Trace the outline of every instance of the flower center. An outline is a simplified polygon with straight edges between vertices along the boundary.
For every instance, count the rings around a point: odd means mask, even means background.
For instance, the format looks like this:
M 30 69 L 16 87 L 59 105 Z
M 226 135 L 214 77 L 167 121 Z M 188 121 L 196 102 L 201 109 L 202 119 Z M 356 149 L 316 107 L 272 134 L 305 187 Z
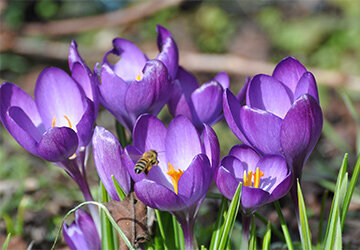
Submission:
M 140 81 L 142 78 L 142 72 L 140 71 L 136 78 L 137 81 Z
M 260 183 L 260 178 L 264 176 L 264 173 L 257 168 L 256 167 L 256 171 L 254 174 L 252 171 L 246 172 L 248 171 L 244 170 L 243 181 L 243 185 L 246 186 L 257 188 L 259 187 Z M 252 181 L 252 177 L 254 177 L 254 180 L 252 184 Z
M 178 194 L 178 182 L 183 173 L 183 171 L 181 170 L 175 170 L 173 166 L 172 166 L 170 162 L 168 165 L 169 165 L 169 171 L 166 173 L 171 177 L 174 188 L 175 193 Z
M 69 118 L 65 115 L 64 116 L 64 117 L 67 121 L 69 125 L 69 129 L 70 127 L 72 130 L 72 125 Z M 56 117 L 54 117 L 52 121 L 52 127 L 55 127 L 56 119 Z

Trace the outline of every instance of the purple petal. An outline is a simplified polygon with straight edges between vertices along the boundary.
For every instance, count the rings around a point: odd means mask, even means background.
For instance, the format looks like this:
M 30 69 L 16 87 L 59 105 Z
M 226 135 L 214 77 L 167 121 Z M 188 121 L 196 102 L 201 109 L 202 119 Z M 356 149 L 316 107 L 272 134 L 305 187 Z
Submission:
M 265 111 L 252 109 L 246 106 L 243 106 L 240 111 L 240 121 L 242 130 L 246 132 L 246 136 L 250 142 L 249 144 L 262 154 L 281 154 L 280 135 L 280 131 L 281 127 L 282 119 L 272 114 Z
M 75 221 L 76 223 L 79 227 L 82 232 L 87 243 L 89 249 L 101 249 L 101 242 L 94 222 L 90 215 L 88 214 L 84 211 L 79 209 L 80 210 L 76 210 L 75 215 Z
M 245 169 L 247 171 L 251 170 L 252 171 L 247 164 L 245 164 L 239 159 L 233 156 L 229 155 L 227 156 L 225 156 L 221 161 L 220 165 L 228 171 L 233 177 L 242 181 L 243 181 L 243 177 Z M 234 186 L 235 190 L 236 190 L 237 186 Z
M 38 155 L 48 161 L 57 162 L 65 160 L 72 156 L 75 152 L 78 146 L 78 139 L 75 131 L 67 127 L 55 127 L 49 129 L 43 136 L 38 145 Z
M 185 68 L 179 67 L 179 69 L 177 75 L 177 79 L 180 83 L 182 93 L 184 93 L 186 97 L 190 97 L 192 92 L 196 90 L 199 86 L 199 84 L 197 80 L 194 75 L 184 69 Z
M 249 84 L 246 103 L 252 108 L 255 108 L 267 111 L 276 115 L 282 118 L 284 117 L 291 106 L 292 102 L 292 94 L 287 91 L 285 86 L 274 78 L 270 76 L 264 75 L 257 75 L 252 78 Z
M 212 124 L 220 115 L 222 111 L 222 99 L 223 89 L 219 83 L 215 82 L 210 82 L 203 85 L 199 88 L 194 91 L 191 96 L 192 103 L 197 115 L 201 123 Z
M 260 184 L 259 188 L 260 188 L 270 193 L 272 193 L 275 188 L 287 177 L 289 172 L 287 167 L 286 160 L 282 156 L 272 155 L 271 156 L 267 155 L 258 162 L 257 167 L 259 167 L 259 170 L 263 172 L 264 176 L 260 178 Z
M 240 181 L 234 177 L 232 173 L 224 167 L 220 166 L 217 172 L 215 181 L 218 188 L 221 193 L 227 198 L 231 200 L 233 197 L 236 191 L 238 185 Z
M 94 103 L 89 99 L 85 97 L 83 98 L 84 104 L 84 109 L 85 111 L 79 122 L 76 126 L 77 132 L 77 134 L 79 138 L 79 146 L 87 146 L 91 140 L 91 139 L 93 132 L 93 128 L 95 120 L 94 107 Z
M 146 179 L 144 179 L 135 183 L 134 188 L 135 192 L 137 196 L 143 203 L 152 208 L 153 208 L 165 211 L 172 211 L 181 210 L 187 207 L 186 203 L 182 200 L 180 196 L 176 195 L 174 191 L 169 189 L 166 187 L 153 181 Z
M 262 189 L 245 186 L 242 187 L 241 200 L 241 205 L 245 213 L 250 213 L 258 208 L 264 204 L 267 203 L 269 198 L 270 198 L 270 194 Z
M 198 201 L 206 194 L 209 187 L 212 181 L 213 174 L 212 173 L 210 164 L 209 160 L 206 155 L 200 154 L 195 157 L 188 168 L 184 172 L 180 178 L 178 184 L 178 193 L 184 200 L 187 204 L 189 206 L 193 205 Z
M 159 25 L 157 25 L 157 34 L 158 32 L 157 42 L 160 52 L 156 59 L 157 59 L 163 62 L 167 68 L 170 76 L 172 80 L 175 80 L 179 65 L 179 55 L 177 46 L 171 34 L 168 30 L 163 27 Z
M 30 119 L 20 107 L 14 106 L 15 107 L 10 107 L 8 111 L 5 115 L 5 121 L 4 123 L 9 132 L 20 145 L 33 154 L 38 155 L 37 150 L 37 143 L 41 140 L 42 134 L 35 126 Z
M 309 95 L 303 95 L 297 100 L 289 111 L 284 120 L 281 129 L 281 145 L 289 165 L 293 168 L 295 178 L 299 178 L 301 176 L 301 172 L 303 165 L 307 159 L 319 138 L 322 129 L 323 119 L 321 108 L 315 99 Z
M 147 62 L 143 72 L 143 79 L 140 81 L 135 81 L 131 83 L 126 94 L 126 98 L 125 102 L 126 108 L 128 112 L 134 114 L 136 117 L 143 113 L 149 112 L 156 115 L 161 109 L 165 105 L 169 98 L 169 90 L 170 88 L 166 68 L 163 63 L 157 60 L 152 60 Z
M 67 73 L 60 69 L 52 67 L 44 70 L 39 77 L 35 89 L 35 101 L 45 127 L 47 129 L 52 127 L 53 120 L 55 117 L 56 127 L 69 126 L 69 121 L 64 117 L 66 116 L 73 125 L 78 124 L 84 112 L 81 92 L 76 83 Z
M 72 40 L 70 45 L 69 47 L 68 62 L 70 70 L 71 72 L 75 63 L 85 64 L 82 58 L 79 54 L 77 48 L 78 46 L 75 40 Z
M 224 114 L 226 121 L 228 125 L 232 131 L 238 138 L 242 143 L 246 144 L 250 144 L 248 140 L 244 134 L 241 127 L 240 116 L 241 105 L 234 96 L 229 89 L 224 90 L 223 106 Z
M 204 123 L 204 128 L 202 133 L 203 141 L 204 146 L 206 155 L 207 155 L 213 169 L 215 171 L 219 164 L 220 151 L 220 147 L 218 139 L 216 134 L 214 130 L 209 126 L 205 124 Z
M 183 116 L 178 116 L 170 122 L 167 133 L 165 141 L 165 145 L 168 163 L 169 161 L 175 169 L 180 169 L 184 172 L 186 170 L 192 161 L 195 156 L 202 153 L 202 147 L 200 139 L 198 133 L 196 129 L 189 119 Z
M 122 163 L 126 168 L 132 179 L 136 182 L 137 182 L 145 178 L 146 177 L 145 173 L 137 174 L 135 173 L 134 168 L 136 163 L 140 158 L 142 154 L 137 148 L 132 145 L 127 145 L 129 146 L 126 146 L 121 156 Z
M 294 96 L 294 100 L 298 99 L 301 95 L 306 94 L 308 94 L 312 96 L 319 104 L 319 99 L 317 87 L 315 78 L 311 72 L 307 72 L 303 74 L 303 75 L 300 79 L 295 91 Z
M 34 101 L 29 95 L 20 88 L 13 84 L 8 82 L 4 82 L 0 87 L 0 116 L 1 120 L 6 128 L 7 126 L 5 119 L 6 113 L 11 106 L 16 106 L 20 108 L 24 111 L 34 124 L 36 126 L 44 133 L 44 127 L 43 129 L 41 118 L 38 112 L 38 110 Z
M 223 88 L 224 89 L 231 87 L 230 86 L 230 79 L 227 73 L 223 72 L 219 72 L 213 79 L 213 80 L 218 82 Z
M 138 75 L 142 72 L 142 70 L 146 63 L 147 59 L 140 49 L 136 45 L 125 39 L 119 38 L 115 38 L 113 41 L 114 50 L 111 52 L 119 56 L 120 56 L 120 60 L 114 65 L 114 70 L 117 75 L 126 81 L 132 81 L 136 79 Z
M 290 170 L 288 174 L 282 182 L 278 184 L 276 188 L 272 191 L 271 195 L 267 203 L 270 203 L 274 201 L 279 199 L 284 196 L 288 193 L 293 183 L 293 176 Z
M 118 196 L 111 176 L 113 175 L 118 182 L 122 188 L 124 192 L 128 194 L 130 190 L 130 176 L 126 168 L 122 163 L 121 155 L 122 149 L 120 144 L 115 136 L 104 128 L 102 127 L 96 127 L 92 141 L 93 145 L 93 152 L 95 164 L 98 174 L 107 191 L 112 199 L 119 201 L 119 197 Z
M 115 116 L 117 120 L 125 126 L 132 131 L 132 127 L 135 122 L 135 118 L 131 123 L 125 121 L 124 117 L 128 116 L 125 106 L 125 100 L 126 92 L 128 88 L 128 84 L 114 73 L 114 72 L 108 65 L 104 64 L 102 67 L 101 76 L 101 83 L 99 86 L 99 90 L 100 100 L 101 104 Z
M 286 86 L 294 93 L 298 83 L 302 75 L 307 71 L 306 69 L 296 58 L 292 57 L 287 57 L 280 61 L 275 68 L 273 73 L 272 76 L 281 82 Z
M 244 144 L 240 145 L 236 145 L 230 150 L 229 155 L 236 157 L 244 165 L 246 170 L 255 171 L 256 169 L 257 163 L 259 162 L 260 158 L 260 156 L 250 147 Z

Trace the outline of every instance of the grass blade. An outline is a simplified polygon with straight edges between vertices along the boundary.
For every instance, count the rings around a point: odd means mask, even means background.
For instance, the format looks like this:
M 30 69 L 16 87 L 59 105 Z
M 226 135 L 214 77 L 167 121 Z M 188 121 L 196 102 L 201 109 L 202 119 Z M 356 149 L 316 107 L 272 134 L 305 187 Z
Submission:
M 263 238 L 263 243 L 262 250 L 268 250 L 270 249 L 271 235 L 271 225 L 270 221 L 268 221 L 266 230 L 265 234 Z
M 225 222 L 223 233 L 221 237 L 220 243 L 218 248 L 214 248 L 217 249 L 225 249 L 227 243 L 232 232 L 232 231 L 234 224 L 240 205 L 241 200 L 241 196 L 242 182 L 240 182 L 235 193 L 233 198 L 229 206 L 229 210 L 228 210 Z
M 101 243 L 102 249 L 115 249 L 113 238 L 114 237 L 113 232 L 113 230 L 110 222 L 106 216 L 105 212 L 104 211 L 100 211 L 101 227 Z M 109 201 L 107 192 L 105 188 L 102 183 L 100 183 L 101 187 L 101 200 L 103 203 Z
M 2 250 L 7 250 L 8 245 L 10 241 L 11 235 L 11 233 L 9 233 L 6 238 L 2 246 Z
M 220 242 L 220 237 L 222 234 L 222 232 L 224 224 L 224 218 L 225 218 L 228 207 L 228 201 L 223 195 L 222 198 L 220 207 L 217 219 L 215 226 L 215 230 L 213 232 L 209 249 L 213 249 L 212 250 L 216 249 L 215 246 L 218 246 Z
M 345 196 L 343 208 L 341 216 L 341 229 L 343 229 L 345 220 L 347 215 L 348 210 L 353 193 L 358 179 L 360 168 L 360 156 L 359 156 L 353 172 L 352 178 L 351 178 L 349 186 Z
M 278 238 L 283 241 L 285 241 L 285 238 L 283 234 L 271 223 L 270 222 L 271 230 L 276 236 Z M 268 221 L 260 214 L 257 212 L 254 213 L 257 218 L 266 225 L 267 225 Z
M 286 222 L 282 213 L 280 205 L 278 200 L 274 202 L 274 205 L 278 214 L 278 216 L 280 220 L 281 226 L 285 239 L 286 244 L 289 250 L 293 250 L 294 249 L 290 235 L 287 227 Z
M 251 250 L 257 250 L 257 246 L 256 231 L 256 227 L 255 223 L 254 216 L 252 218 L 251 229 L 250 234 L 249 245 L 248 249 Z
M 297 183 L 298 199 L 299 207 L 300 227 L 300 233 L 303 249 L 307 250 L 311 250 L 312 249 L 311 240 L 311 236 L 307 217 L 306 212 L 306 208 L 303 196 L 300 185 L 299 181 L 297 178 Z
M 336 234 L 334 246 L 334 249 L 339 250 L 343 249 L 342 248 L 342 231 L 341 227 L 340 216 L 337 216 L 336 230 Z
M 332 203 L 327 226 L 326 233 L 324 240 L 323 248 L 321 249 L 328 249 L 333 246 L 336 228 L 337 216 L 339 216 L 339 196 L 341 185 L 347 169 L 348 161 L 348 154 L 345 154 L 339 173 L 336 184 L 335 189 L 334 195 Z
M 159 210 L 155 209 L 155 211 L 157 219 L 157 223 L 159 227 L 161 237 L 164 244 L 164 248 L 165 250 L 168 249 L 165 243 L 166 239 L 165 233 L 160 212 Z
M 181 249 L 181 250 L 185 249 L 185 245 L 183 233 L 180 225 L 177 221 L 175 217 L 175 216 L 172 215 L 172 219 L 174 232 L 175 244 L 177 249 Z
M 125 199 L 127 195 L 123 190 L 122 188 L 115 178 L 114 175 L 111 175 L 111 177 L 113 181 L 113 183 L 119 198 L 121 201 Z

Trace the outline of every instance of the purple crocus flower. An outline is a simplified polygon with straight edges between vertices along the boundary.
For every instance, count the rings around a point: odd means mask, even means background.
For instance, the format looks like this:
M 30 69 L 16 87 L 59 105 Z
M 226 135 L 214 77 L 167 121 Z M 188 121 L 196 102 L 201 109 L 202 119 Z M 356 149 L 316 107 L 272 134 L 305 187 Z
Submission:
M 322 112 L 320 108 L 316 82 L 312 73 L 307 71 L 305 67 L 296 59 L 292 57 L 287 57 L 280 62 L 276 67 L 272 76 L 264 75 L 257 75 L 252 78 L 248 84 L 246 96 L 246 106 L 241 106 L 242 100 L 237 100 L 230 90 L 226 90 L 224 94 L 224 101 L 223 105 L 225 118 L 229 126 L 235 135 L 244 143 L 253 147 L 256 151 L 262 155 L 269 154 L 277 154 L 285 157 L 289 166 L 292 167 L 295 178 L 300 178 L 303 166 L 317 142 L 321 132 L 323 120 Z
M 198 129 L 201 128 L 203 123 L 211 125 L 222 119 L 222 102 L 224 89 L 229 88 L 229 76 L 224 72 L 219 73 L 211 80 L 200 86 L 195 77 L 190 73 L 181 67 L 179 67 L 175 84 L 173 94 L 168 104 L 170 113 L 175 117 L 179 115 L 184 115 L 189 118 Z
M 120 201 L 112 179 L 112 175 L 113 175 L 125 193 L 128 194 L 130 190 L 130 176 L 127 170 L 122 163 L 121 156 L 123 151 L 120 144 L 115 136 L 110 132 L 104 128 L 96 126 L 92 141 L 93 147 L 93 152 L 96 168 L 99 176 L 105 188 L 112 199 L 115 200 Z
M 113 49 L 106 53 L 103 62 L 101 72 L 101 84 L 99 85 L 100 101 L 104 107 L 110 111 L 122 125 L 131 131 L 138 116 L 144 113 L 158 114 L 170 97 L 172 89 L 172 80 L 176 77 L 178 66 L 178 50 L 170 32 L 161 26 L 157 26 L 158 38 L 158 44 L 160 52 L 156 59 L 150 60 L 144 55 L 138 47 L 126 39 L 118 38 L 113 40 Z M 107 58 L 111 53 L 121 57 L 119 61 L 114 65 L 109 62 Z
M 193 226 L 198 209 L 203 200 L 212 181 L 214 173 L 218 165 L 219 159 L 219 144 L 215 133 L 209 125 L 204 125 L 202 136 L 199 135 L 196 129 L 189 119 L 183 116 L 179 116 L 172 120 L 167 129 L 159 119 L 151 115 L 146 114 L 139 117 L 134 127 L 133 136 L 133 145 L 126 146 L 123 157 L 123 161 L 135 183 L 134 188 L 137 197 L 148 206 L 160 210 L 168 211 L 174 215 L 181 225 L 184 233 L 186 249 L 192 249 L 193 239 Z M 152 167 L 146 176 L 146 173 L 136 174 L 133 167 L 139 158 L 135 159 L 131 156 L 140 155 L 150 150 L 155 150 L 158 154 L 158 165 Z
M 243 211 L 246 215 L 253 213 L 256 209 L 265 204 L 277 200 L 289 192 L 292 183 L 292 175 L 287 166 L 286 160 L 282 156 L 276 155 L 266 155 L 262 158 L 251 148 L 248 145 L 235 145 L 230 151 L 229 155 L 223 158 L 217 171 L 215 181 L 221 193 L 230 200 L 232 199 L 239 184 L 241 181 L 243 183 L 241 196 L 241 206 Z
M 101 243 L 100 238 L 93 220 L 85 211 L 79 209 L 75 211 L 75 221 L 70 225 L 63 224 L 63 234 L 66 242 L 70 248 L 74 250 L 78 249 L 87 250 L 92 250 L 101 249 Z

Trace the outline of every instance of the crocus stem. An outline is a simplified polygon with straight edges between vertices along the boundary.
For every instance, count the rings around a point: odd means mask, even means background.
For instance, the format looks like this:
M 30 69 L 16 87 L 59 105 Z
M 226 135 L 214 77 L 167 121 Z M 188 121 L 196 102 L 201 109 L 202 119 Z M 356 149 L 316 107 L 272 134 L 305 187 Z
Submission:
M 193 231 L 194 227 L 194 223 L 191 221 L 188 220 L 179 222 L 180 224 L 183 232 L 185 244 L 185 248 L 186 250 L 190 250 L 194 249 L 194 233 Z
M 251 222 L 252 216 L 244 215 L 242 217 L 242 225 L 243 239 L 246 243 L 248 241 L 249 231 L 250 226 Z
M 298 226 L 300 229 L 300 224 L 299 209 L 298 196 L 297 189 L 297 185 L 292 185 L 291 189 L 290 191 L 293 202 L 295 212 L 297 220 Z

